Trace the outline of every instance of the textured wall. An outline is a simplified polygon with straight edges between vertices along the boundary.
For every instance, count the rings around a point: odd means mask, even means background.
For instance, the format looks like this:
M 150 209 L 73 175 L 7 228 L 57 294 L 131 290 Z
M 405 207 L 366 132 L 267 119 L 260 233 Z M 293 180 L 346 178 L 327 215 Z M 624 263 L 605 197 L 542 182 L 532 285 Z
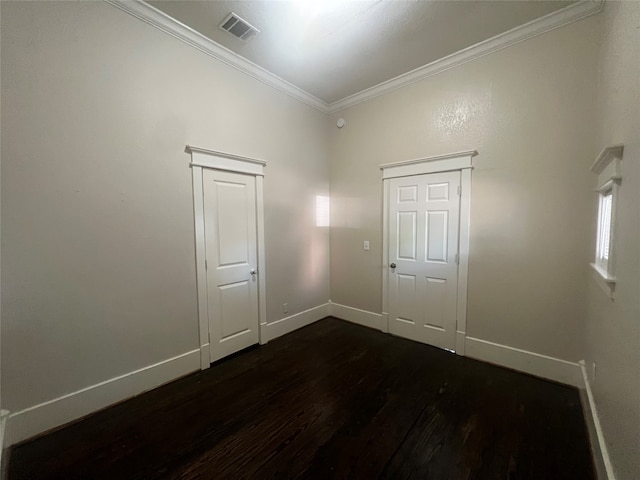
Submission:
M 640 2 L 607 2 L 600 18 L 602 29 L 599 50 L 597 145 L 593 158 L 602 147 L 621 143 L 625 145 L 622 163 L 622 184 L 619 191 L 617 226 L 615 246 L 617 255 L 615 269 L 617 280 L 614 302 L 610 300 L 592 278 L 589 282 L 587 322 L 587 364 L 589 373 L 593 373 L 591 366 L 595 361 L 596 375 L 591 381 L 597 409 L 617 480 L 628 480 L 640 478 L 640 355 L 640 85 Z M 592 256 L 595 249 L 597 196 L 592 193 Z M 592 175 L 592 188 L 596 187 L 596 176 Z
M 344 116 L 348 125 L 341 130 L 332 128 L 331 175 L 332 215 L 331 250 L 331 301 L 377 313 L 381 312 L 382 184 L 378 164 L 474 149 L 479 151 L 473 174 L 467 332 L 470 336 L 571 361 L 583 359 L 584 298 L 590 254 L 591 177 L 588 169 L 593 157 L 593 124 L 596 84 L 597 18 L 591 17 L 337 113 L 332 121 Z M 362 240 L 371 240 L 371 252 L 362 251 Z

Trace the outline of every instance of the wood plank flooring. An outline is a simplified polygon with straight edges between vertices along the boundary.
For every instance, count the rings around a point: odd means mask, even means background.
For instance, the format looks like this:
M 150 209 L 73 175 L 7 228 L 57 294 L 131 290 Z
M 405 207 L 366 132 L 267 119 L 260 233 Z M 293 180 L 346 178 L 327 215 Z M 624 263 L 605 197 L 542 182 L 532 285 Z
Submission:
M 9 479 L 118 479 L 369 479 L 384 478 L 524 480 L 591 480 L 595 477 L 578 390 L 469 359 L 332 318 L 328 318 L 264 345 L 224 360 L 207 369 L 97 413 L 73 425 L 13 448 L 9 460 Z

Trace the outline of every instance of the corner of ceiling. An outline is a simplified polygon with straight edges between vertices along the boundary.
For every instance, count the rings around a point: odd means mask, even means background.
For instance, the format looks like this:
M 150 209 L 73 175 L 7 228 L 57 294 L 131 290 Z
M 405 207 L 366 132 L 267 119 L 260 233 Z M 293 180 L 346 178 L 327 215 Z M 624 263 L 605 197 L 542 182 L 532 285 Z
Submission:
M 327 115 L 335 113 L 355 105 L 417 82 L 447 70 L 461 65 L 483 56 L 500 50 L 555 29 L 601 12 L 606 0 L 582 0 L 525 24 L 442 58 L 423 66 L 329 104 L 267 70 L 222 46 L 143 1 L 105 0 L 109 4 L 131 15 L 218 60 L 275 89 Z

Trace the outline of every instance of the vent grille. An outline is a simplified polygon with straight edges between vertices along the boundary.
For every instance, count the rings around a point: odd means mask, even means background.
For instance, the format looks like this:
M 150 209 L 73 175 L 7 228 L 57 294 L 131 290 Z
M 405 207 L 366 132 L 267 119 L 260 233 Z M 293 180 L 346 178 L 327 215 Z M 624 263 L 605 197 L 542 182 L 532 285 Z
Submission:
M 219 28 L 229 33 L 245 42 L 249 41 L 252 38 L 260 31 L 248 22 L 232 12 L 219 24 Z

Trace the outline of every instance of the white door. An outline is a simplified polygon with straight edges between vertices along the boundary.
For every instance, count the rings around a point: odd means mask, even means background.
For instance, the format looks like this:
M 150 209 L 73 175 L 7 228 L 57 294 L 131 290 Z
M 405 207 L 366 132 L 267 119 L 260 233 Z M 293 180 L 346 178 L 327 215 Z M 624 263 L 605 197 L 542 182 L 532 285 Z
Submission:
M 210 362 L 215 361 L 249 346 L 258 343 L 259 337 L 256 206 L 256 182 L 254 176 L 208 169 L 204 169 L 203 176 L 207 292 L 207 300 L 210 340 Z
M 389 331 L 393 334 L 454 351 L 455 345 L 458 268 L 457 264 L 460 202 L 459 192 L 460 171 L 395 178 L 389 180 L 389 279 Z

